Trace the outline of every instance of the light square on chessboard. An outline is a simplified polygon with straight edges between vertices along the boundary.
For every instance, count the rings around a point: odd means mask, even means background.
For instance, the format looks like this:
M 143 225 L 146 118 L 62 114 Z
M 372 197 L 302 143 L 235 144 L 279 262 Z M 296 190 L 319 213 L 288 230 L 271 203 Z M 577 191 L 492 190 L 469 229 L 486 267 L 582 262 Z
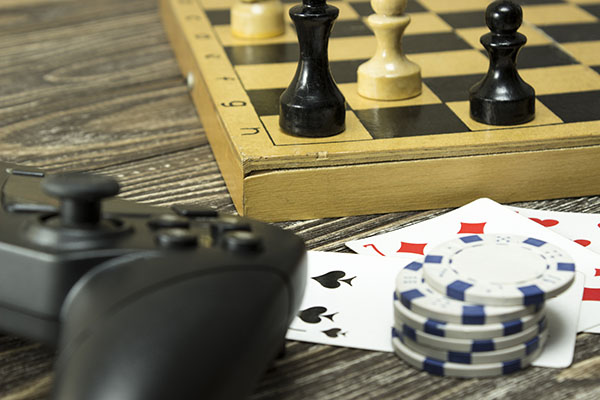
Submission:
M 598 22 L 597 18 L 576 5 L 572 4 L 550 4 L 546 5 L 539 5 L 523 6 L 523 16 L 526 21 L 539 26 L 550 25 L 555 25 L 577 23 L 587 23 Z
M 261 39 L 243 39 L 232 35 L 230 25 L 218 25 L 213 27 L 221 43 L 224 47 L 231 46 L 243 46 L 267 44 L 278 43 L 297 43 L 298 39 L 295 30 L 290 24 L 286 24 L 284 34 L 276 37 Z
M 427 12 L 417 13 L 409 14 L 411 21 L 407 28 L 406 27 L 405 35 L 439 32 L 447 32 L 452 31 L 452 27 L 449 25 L 435 13 Z
M 279 88 L 284 88 L 289 85 L 295 73 L 297 66 L 297 62 L 288 62 L 284 63 L 264 64 L 239 65 L 234 67 L 237 72 L 242 84 L 246 90 L 253 90 Z
M 369 0 L 347 0 L 352 6 L 359 14 L 363 16 L 367 16 L 374 13 Z M 416 0 L 410 0 L 407 2 L 407 6 L 403 13 L 407 14 L 412 15 L 416 13 L 426 12 L 427 10 Z
M 552 40 L 545 34 L 537 28 L 528 22 L 524 22 L 519 31 L 527 37 L 527 46 L 543 45 L 552 43 Z M 480 27 L 464 28 L 455 29 L 455 32 L 470 45 L 474 48 L 483 49 L 483 47 L 480 42 L 481 36 L 490 32 L 488 28 L 484 26 Z
M 506 129 L 508 126 L 493 126 L 480 123 L 474 120 L 470 116 L 469 101 L 462 101 L 460 102 L 450 102 L 446 105 L 473 131 L 482 131 L 489 130 Z M 535 108 L 536 106 L 535 119 L 525 124 L 517 125 L 520 127 L 524 127 L 546 125 L 557 124 L 562 122 L 560 118 L 557 116 L 543 104 L 538 100 L 536 100 Z M 518 126 L 510 126 L 511 129 Z
M 596 65 L 600 65 L 600 39 L 599 41 L 579 42 L 566 43 L 562 45 L 566 50 L 578 60 L 583 63 L 591 66 Z
M 524 80 L 534 87 L 537 95 L 565 93 L 600 90 L 600 75 L 590 68 L 584 65 L 574 65 L 540 68 L 522 69 L 518 72 Z
M 586 5 L 600 4 L 600 0 L 565 0 L 568 2 L 577 4 Z
M 473 49 L 469 50 L 464 50 L 424 53 L 412 54 L 408 57 L 422 68 L 422 75 L 424 78 L 433 77 L 474 74 L 487 72 L 488 66 L 488 58 L 478 50 Z
M 235 0 L 198 0 L 203 8 L 206 10 L 225 9 L 229 10 L 235 2 Z
M 371 136 L 356 116 L 351 110 L 347 110 L 345 122 L 346 126 L 345 131 L 335 136 L 322 138 L 310 138 L 296 137 L 285 133 L 279 128 L 279 116 L 265 116 L 261 117 L 266 129 L 275 145 L 313 144 L 322 143 L 339 143 L 360 141 L 367 140 L 372 140 Z M 355 145 L 348 144 L 350 148 L 355 148 Z
M 357 110 L 377 108 L 385 108 L 431 104 L 441 103 L 441 101 L 431 90 L 427 85 L 423 84 L 422 89 L 422 93 L 418 96 L 407 99 L 395 101 L 381 101 L 368 99 L 359 95 L 357 91 L 357 83 L 348 83 L 337 85 L 342 92 L 348 104 L 352 109 Z
M 437 13 L 454 12 L 466 11 L 485 10 L 487 2 L 480 0 L 418 0 L 423 6 L 432 11 Z

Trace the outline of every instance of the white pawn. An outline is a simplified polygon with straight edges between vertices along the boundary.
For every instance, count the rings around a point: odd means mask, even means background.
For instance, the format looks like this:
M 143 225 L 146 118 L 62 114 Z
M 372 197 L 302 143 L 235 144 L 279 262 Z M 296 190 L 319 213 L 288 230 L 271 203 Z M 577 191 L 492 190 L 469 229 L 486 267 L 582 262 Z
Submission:
M 367 19 L 367 23 L 373 31 L 377 40 L 377 49 L 373 58 L 358 67 L 358 93 L 364 97 L 377 100 L 398 100 L 418 96 L 421 92 L 421 70 L 419 66 L 406 58 L 402 51 L 401 41 L 404 31 L 410 22 L 410 16 L 403 15 L 408 0 L 371 0 L 371 5 L 376 14 L 370 15 Z
M 231 29 L 233 35 L 241 38 L 256 39 L 268 38 L 284 34 L 284 11 L 283 6 L 280 0 L 236 0 L 231 9 Z

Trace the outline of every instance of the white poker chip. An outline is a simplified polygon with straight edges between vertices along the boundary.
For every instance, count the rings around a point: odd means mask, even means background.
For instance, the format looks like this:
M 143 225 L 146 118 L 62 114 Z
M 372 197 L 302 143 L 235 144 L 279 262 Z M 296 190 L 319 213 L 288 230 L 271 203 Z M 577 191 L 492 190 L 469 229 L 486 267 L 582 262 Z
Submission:
M 402 342 L 401 337 L 396 331 L 392 331 L 392 343 L 395 353 L 402 359 L 410 365 L 420 370 L 426 371 L 432 374 L 441 376 L 464 377 L 491 377 L 504 375 L 521 370 L 529 365 L 538 357 L 544 346 L 540 346 L 534 351 L 525 357 L 506 361 L 471 365 L 439 360 L 425 356 L 411 349 Z
M 480 304 L 499 306 L 526 305 L 538 304 L 565 291 L 574 280 L 575 265 L 571 257 L 558 247 L 538 239 L 509 234 L 484 234 L 465 236 L 447 242 L 435 248 L 424 258 L 423 275 L 426 282 L 436 290 L 454 299 Z
M 423 280 L 423 262 L 415 261 L 405 266 L 399 273 L 396 280 L 396 289 L 398 298 L 405 307 L 422 316 L 441 321 L 469 325 L 497 323 L 514 320 L 539 311 L 541 305 L 499 307 L 501 306 L 488 306 L 468 303 L 450 298 L 433 289 Z
M 519 345 L 498 350 L 485 352 L 459 352 L 442 350 L 426 346 L 421 345 L 397 332 L 396 333 L 404 345 L 414 351 L 422 355 L 439 360 L 463 364 L 481 364 L 499 362 L 525 358 L 531 354 L 541 346 L 544 346 L 548 336 L 548 331 L 546 330 L 533 338 Z
M 545 316 L 545 309 L 542 307 L 538 312 L 510 321 L 481 325 L 466 325 L 450 323 L 427 318 L 417 314 L 406 308 L 398 299 L 395 293 L 394 308 L 394 316 L 397 321 L 401 321 L 405 324 L 414 329 L 437 336 L 453 338 L 474 339 L 489 339 L 512 335 L 522 331 L 538 323 Z
M 404 336 L 409 338 L 418 344 L 443 350 L 462 352 L 484 352 L 504 349 L 522 344 L 532 339 L 546 330 L 547 323 L 545 317 L 535 325 L 518 333 L 511 335 L 488 339 L 463 339 L 442 337 L 426 333 L 415 329 L 397 320 L 394 323 L 395 330 Z

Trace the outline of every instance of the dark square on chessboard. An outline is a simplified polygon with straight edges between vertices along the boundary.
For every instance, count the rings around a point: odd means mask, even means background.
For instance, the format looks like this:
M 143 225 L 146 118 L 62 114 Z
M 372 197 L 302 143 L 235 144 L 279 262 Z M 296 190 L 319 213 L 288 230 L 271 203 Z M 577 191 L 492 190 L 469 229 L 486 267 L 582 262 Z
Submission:
M 577 23 L 573 24 L 556 25 L 542 26 L 541 29 L 556 41 L 560 43 L 587 41 L 600 40 L 600 31 L 598 22 L 586 23 L 581 24 Z
M 423 81 L 443 102 L 462 101 L 467 101 L 469 98 L 468 89 L 483 78 L 483 74 L 474 74 L 472 75 L 449 76 L 443 77 L 438 77 L 424 78 Z
M 595 17 L 600 18 L 600 4 L 595 4 L 597 5 L 591 5 L 585 6 L 587 5 L 582 5 L 581 8 L 582 8 L 591 14 L 597 16 Z
M 469 128 L 463 124 L 461 120 L 444 104 L 431 104 L 427 105 L 385 108 L 376 109 L 358 110 L 353 111 L 372 137 L 376 139 L 428 135 L 446 133 L 456 133 L 469 131 Z
M 297 62 L 299 57 L 299 47 L 297 43 L 275 43 L 271 44 L 252 45 L 242 46 L 228 46 L 223 48 L 228 56 L 230 61 L 233 66 L 257 64 L 266 64 L 292 62 Z
M 566 93 L 538 96 L 538 99 L 554 113 L 566 123 L 589 121 L 593 121 L 598 119 L 598 110 L 600 110 L 600 91 L 583 91 L 585 92 Z
M 444 13 L 440 13 L 439 16 L 449 25 L 454 29 L 467 28 L 478 27 L 485 26 L 485 20 L 484 16 L 481 11 L 473 11 L 471 12 L 462 12 Z
M 539 68 L 544 67 L 577 64 L 578 62 L 569 55 L 555 45 L 543 45 L 541 46 L 526 46 L 521 49 L 518 56 L 517 65 L 519 69 L 530 68 Z

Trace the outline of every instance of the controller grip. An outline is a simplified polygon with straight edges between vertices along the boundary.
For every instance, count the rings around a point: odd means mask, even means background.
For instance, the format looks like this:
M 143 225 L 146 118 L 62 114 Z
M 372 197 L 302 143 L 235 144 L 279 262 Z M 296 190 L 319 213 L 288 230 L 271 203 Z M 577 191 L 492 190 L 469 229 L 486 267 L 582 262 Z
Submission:
M 94 306 L 90 311 L 99 315 L 86 315 L 80 305 L 93 304 L 93 298 L 110 298 L 110 287 L 94 287 L 88 294 L 84 284 L 73 301 L 81 302 L 74 315 L 63 315 L 65 325 L 56 370 L 53 399 L 68 400 L 82 400 L 240 399 L 251 394 L 257 382 L 281 349 L 290 317 L 290 291 L 281 276 L 266 269 L 215 268 L 209 271 L 174 276 L 143 288 L 102 307 Z M 177 268 L 167 262 L 165 268 Z

